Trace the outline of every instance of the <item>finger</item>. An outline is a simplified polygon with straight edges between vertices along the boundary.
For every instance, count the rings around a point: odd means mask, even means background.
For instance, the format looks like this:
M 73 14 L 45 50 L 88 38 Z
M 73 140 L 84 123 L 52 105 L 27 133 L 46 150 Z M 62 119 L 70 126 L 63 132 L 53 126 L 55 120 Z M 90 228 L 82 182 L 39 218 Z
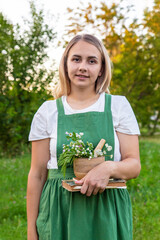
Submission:
M 81 192 L 82 194 L 86 194 L 86 193 L 88 189 L 88 185 L 89 184 L 85 183 L 82 185 Z
M 104 186 L 103 186 L 99 184 L 97 184 L 94 189 L 93 191 L 93 195 L 96 195 L 98 192 L 101 193 L 105 190 Z M 104 185 L 104 184 L 103 183 L 103 185 Z
M 86 193 L 86 194 L 88 197 L 91 196 L 94 190 L 94 187 L 91 185 L 89 185 L 87 190 Z
M 75 184 L 80 185 L 84 184 L 83 183 L 83 181 L 79 180 L 77 181 L 76 179 Z
M 104 192 L 105 190 L 105 188 L 101 188 L 99 191 L 100 194 Z
M 100 188 L 95 188 L 93 191 L 93 195 L 96 195 L 100 190 Z
M 73 179 L 77 185 L 82 185 L 84 182 L 84 178 L 83 178 L 79 180 L 75 179 Z

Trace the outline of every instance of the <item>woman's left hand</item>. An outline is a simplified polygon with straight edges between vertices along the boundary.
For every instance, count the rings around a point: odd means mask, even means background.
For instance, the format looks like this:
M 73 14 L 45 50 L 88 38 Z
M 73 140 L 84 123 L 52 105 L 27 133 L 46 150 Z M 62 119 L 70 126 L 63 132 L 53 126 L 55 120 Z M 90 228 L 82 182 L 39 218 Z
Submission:
M 128 180 L 134 178 L 135 178 L 139 175 L 141 168 L 139 153 L 139 149 L 138 136 L 134 135 L 129 135 L 117 132 L 118 138 L 119 138 L 121 153 L 121 161 L 106 161 L 100 164 L 88 172 L 86 176 L 79 181 L 74 182 L 79 185 L 82 185 L 81 192 L 82 194 L 86 194 L 87 196 L 91 196 L 91 193 L 92 194 L 96 195 L 98 192 L 102 193 L 105 189 L 109 181 L 109 178 L 114 178 Z
M 89 171 L 85 177 L 78 181 L 75 181 L 76 184 L 81 185 L 82 185 L 81 192 L 82 194 L 86 194 L 87 196 L 96 195 L 98 192 L 101 193 L 104 191 L 109 181 L 110 176 L 110 172 L 108 167 L 107 166 L 107 162 L 104 162 L 95 167 L 91 170 Z

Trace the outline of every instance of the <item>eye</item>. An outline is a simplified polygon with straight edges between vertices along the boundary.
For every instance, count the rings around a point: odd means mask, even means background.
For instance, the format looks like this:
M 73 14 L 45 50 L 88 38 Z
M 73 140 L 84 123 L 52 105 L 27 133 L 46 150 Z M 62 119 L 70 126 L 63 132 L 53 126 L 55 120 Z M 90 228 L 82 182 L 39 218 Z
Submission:
M 81 60 L 77 57 L 75 57 L 71 60 L 74 62 L 79 62 Z
M 94 59 L 89 59 L 89 63 L 92 64 L 94 64 L 98 62 Z

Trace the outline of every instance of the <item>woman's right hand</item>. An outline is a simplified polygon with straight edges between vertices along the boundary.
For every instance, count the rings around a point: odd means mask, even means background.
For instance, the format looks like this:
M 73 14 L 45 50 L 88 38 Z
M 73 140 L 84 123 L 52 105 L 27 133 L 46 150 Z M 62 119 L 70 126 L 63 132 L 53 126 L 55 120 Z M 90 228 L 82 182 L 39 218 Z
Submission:
M 49 144 L 50 140 L 48 139 L 43 139 L 45 140 L 33 141 L 32 144 L 32 155 L 31 168 L 29 172 L 28 178 L 27 193 L 27 212 L 28 232 L 28 240 L 38 240 L 38 238 L 36 226 L 36 222 L 38 215 L 39 203 L 42 190 L 47 178 L 47 163 L 50 157 L 49 150 Z
M 81 185 L 82 185 L 81 192 L 82 194 L 86 194 L 87 196 L 96 195 L 98 192 L 101 193 L 104 191 L 109 181 L 110 176 L 110 169 L 107 164 L 110 162 L 108 161 L 107 163 L 106 161 L 98 165 L 88 172 L 85 177 L 78 181 L 75 181 L 76 184 Z

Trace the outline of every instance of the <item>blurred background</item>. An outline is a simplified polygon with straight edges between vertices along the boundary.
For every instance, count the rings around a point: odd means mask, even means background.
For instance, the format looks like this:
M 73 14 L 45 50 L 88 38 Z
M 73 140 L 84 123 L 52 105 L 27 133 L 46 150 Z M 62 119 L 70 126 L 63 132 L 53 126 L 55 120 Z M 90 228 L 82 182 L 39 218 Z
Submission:
M 53 85 L 58 82 L 58 67 L 61 56 L 67 43 L 75 34 L 87 32 L 95 35 L 102 40 L 108 51 L 113 64 L 113 76 L 110 89 L 111 94 L 116 94 L 125 95 L 131 104 L 138 120 L 142 135 L 151 135 L 158 134 L 160 129 L 159 123 L 160 115 L 160 94 L 159 90 L 160 76 L 160 70 L 159 65 L 160 59 L 160 14 L 159 9 L 160 5 L 160 1 L 128 1 L 124 0 L 110 1 L 66 1 L 59 0 L 58 3 L 50 0 L 44 1 L 34 1 L 20 0 L 22 1 L 0 0 L 0 11 L 0 108 L 1 134 L 0 144 L 5 152 L 10 151 L 10 147 L 17 152 L 21 151 L 22 145 L 27 143 L 28 133 L 33 115 L 44 100 L 52 98 Z
M 160 156 L 160 69 L 160 0 L 142 0 L 104 0 L 100 1 L 78 0 L 30 0 L 0 0 L 0 126 L 0 154 L 1 166 L 0 179 L 2 183 L 1 192 L 1 221 L 0 240 L 13 239 L 26 239 L 26 229 L 25 196 L 27 177 L 30 164 L 30 144 L 28 144 L 28 136 L 32 119 L 39 106 L 46 100 L 53 99 L 53 87 L 58 81 L 58 65 L 67 42 L 75 35 L 79 33 L 87 33 L 94 34 L 103 42 L 109 53 L 113 66 L 113 74 L 110 89 L 111 94 L 125 95 L 130 102 L 138 121 L 141 132 L 140 143 L 141 159 L 143 167 L 140 180 L 130 181 L 128 187 L 131 193 L 134 212 L 134 239 L 159 239 L 160 219 L 157 212 L 160 205 L 160 195 L 157 191 L 159 180 L 158 175 L 160 168 L 159 160 Z M 147 219 L 144 225 L 144 218 Z M 5 226 L 8 230 L 6 234 Z M 147 234 L 150 229 L 150 235 Z

